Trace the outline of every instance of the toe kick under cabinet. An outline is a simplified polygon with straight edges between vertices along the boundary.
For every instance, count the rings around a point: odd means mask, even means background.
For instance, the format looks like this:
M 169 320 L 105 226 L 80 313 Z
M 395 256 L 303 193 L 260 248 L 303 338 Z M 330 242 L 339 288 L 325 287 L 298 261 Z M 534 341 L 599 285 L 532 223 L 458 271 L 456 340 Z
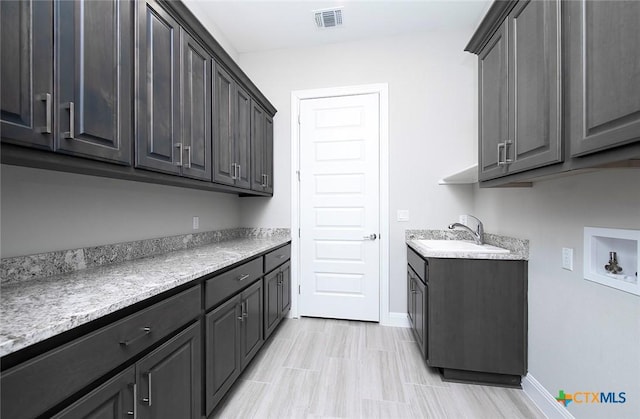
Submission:
M 407 252 L 408 268 L 408 314 L 415 338 L 428 366 L 440 369 L 444 380 L 484 383 L 518 387 L 527 371 L 527 260 L 490 260 L 423 257 L 408 246 Z
M 289 274 L 290 245 L 284 244 L 151 298 L 127 307 L 16 353 L 2 357 L 0 417 L 16 419 L 40 417 L 69 418 L 109 418 L 198 419 L 208 416 L 262 347 L 266 339 L 289 310 L 290 293 Z M 276 289 L 276 321 L 263 289 Z

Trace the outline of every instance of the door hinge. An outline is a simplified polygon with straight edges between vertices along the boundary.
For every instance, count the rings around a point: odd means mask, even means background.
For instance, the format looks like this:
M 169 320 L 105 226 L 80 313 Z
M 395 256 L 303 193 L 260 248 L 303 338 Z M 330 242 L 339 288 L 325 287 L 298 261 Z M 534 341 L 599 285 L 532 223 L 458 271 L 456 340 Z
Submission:
M 299 113 L 298 115 L 298 123 L 300 126 L 301 122 L 301 118 Z
M 300 296 L 301 292 L 301 287 L 299 284 L 298 289 L 298 293 Z
M 299 227 L 298 232 L 299 234 L 299 238 L 301 238 L 301 230 Z
M 299 183 L 301 178 L 300 172 L 299 169 L 298 171 L 296 171 L 298 179 Z

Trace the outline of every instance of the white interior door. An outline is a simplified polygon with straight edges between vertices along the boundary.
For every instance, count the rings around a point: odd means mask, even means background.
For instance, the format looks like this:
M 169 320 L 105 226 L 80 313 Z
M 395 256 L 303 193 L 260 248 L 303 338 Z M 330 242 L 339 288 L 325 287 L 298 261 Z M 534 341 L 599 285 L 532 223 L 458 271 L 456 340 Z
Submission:
M 380 211 L 379 195 L 380 147 L 379 94 L 358 95 L 301 100 L 300 109 L 300 276 L 299 315 L 359 320 L 379 321 L 380 311 L 380 243 L 378 239 Z

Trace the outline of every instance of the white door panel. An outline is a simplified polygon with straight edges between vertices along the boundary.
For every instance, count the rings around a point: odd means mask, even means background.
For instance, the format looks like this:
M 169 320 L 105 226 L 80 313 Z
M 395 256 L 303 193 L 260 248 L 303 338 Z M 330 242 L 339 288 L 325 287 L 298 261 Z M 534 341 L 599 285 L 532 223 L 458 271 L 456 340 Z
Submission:
M 379 234 L 379 98 L 377 94 L 302 100 L 300 111 L 300 225 L 301 229 L 300 248 L 301 265 L 299 311 L 300 315 L 375 321 L 379 321 L 379 279 L 380 246 L 378 240 L 364 239 L 371 234 Z

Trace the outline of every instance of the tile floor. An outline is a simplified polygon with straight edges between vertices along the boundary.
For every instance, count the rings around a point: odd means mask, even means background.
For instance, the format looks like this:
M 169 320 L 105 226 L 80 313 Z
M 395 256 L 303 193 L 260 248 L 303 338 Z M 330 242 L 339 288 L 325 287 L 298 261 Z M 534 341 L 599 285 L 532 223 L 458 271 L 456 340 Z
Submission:
M 213 413 L 216 418 L 454 418 L 545 418 L 521 390 L 442 382 L 436 371 L 426 367 L 414 341 L 410 329 L 383 327 L 378 324 L 326 319 L 301 318 L 285 320 Z

